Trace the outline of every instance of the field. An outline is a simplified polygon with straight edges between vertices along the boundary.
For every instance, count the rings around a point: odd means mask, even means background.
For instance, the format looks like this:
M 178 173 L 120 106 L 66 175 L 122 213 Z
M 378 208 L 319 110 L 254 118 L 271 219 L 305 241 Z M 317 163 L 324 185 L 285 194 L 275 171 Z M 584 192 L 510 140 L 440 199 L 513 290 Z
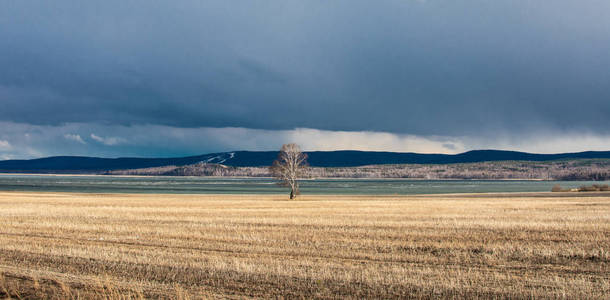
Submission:
M 593 195 L 463 195 L 383 197 L 359 196 L 303 196 L 297 201 L 286 201 L 287 196 L 83 194 L 0 192 L 0 298 L 163 298 L 186 299 L 213 298 L 484 298 L 559 298 L 608 299 L 610 292 L 610 196 L 599 194 Z

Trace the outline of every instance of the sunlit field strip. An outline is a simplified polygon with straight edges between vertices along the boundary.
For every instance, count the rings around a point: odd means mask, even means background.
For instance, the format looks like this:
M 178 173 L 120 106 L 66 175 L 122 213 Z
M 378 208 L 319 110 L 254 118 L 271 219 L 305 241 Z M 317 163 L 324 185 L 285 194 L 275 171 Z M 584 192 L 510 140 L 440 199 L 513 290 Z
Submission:
M 165 298 L 286 297 L 420 298 L 457 297 L 480 298 L 605 298 L 610 292 L 610 197 L 577 195 L 569 197 L 514 195 L 451 195 L 396 197 L 390 196 L 303 196 L 296 201 L 287 201 L 284 195 L 165 195 L 34 193 L 6 192 L 0 195 L 0 293 L 17 298 L 68 298 L 72 297 L 101 298 L 121 295 L 131 298 L 161 297 Z

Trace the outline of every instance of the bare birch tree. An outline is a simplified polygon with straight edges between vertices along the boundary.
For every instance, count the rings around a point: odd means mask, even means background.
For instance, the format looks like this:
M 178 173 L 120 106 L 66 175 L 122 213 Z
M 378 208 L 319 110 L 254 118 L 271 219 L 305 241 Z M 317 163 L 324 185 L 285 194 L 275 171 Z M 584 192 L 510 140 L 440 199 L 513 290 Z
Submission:
M 303 153 L 297 144 L 284 144 L 281 149 L 277 159 L 273 163 L 271 167 L 271 172 L 275 179 L 280 180 L 282 185 L 290 187 L 291 190 L 290 195 L 290 199 L 294 199 L 299 193 L 299 185 L 297 180 L 304 175 L 307 165 L 307 155 Z

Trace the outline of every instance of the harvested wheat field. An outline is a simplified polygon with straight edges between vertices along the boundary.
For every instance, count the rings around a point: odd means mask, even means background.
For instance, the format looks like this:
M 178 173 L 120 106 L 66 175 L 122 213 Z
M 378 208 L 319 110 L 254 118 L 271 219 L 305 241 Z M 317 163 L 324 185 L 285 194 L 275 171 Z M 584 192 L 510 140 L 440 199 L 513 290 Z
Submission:
M 67 298 L 170 298 L 179 299 L 224 298 L 553 298 L 609 299 L 610 291 L 610 197 L 602 194 L 594 197 L 541 195 L 465 195 L 385 197 L 361 196 L 303 196 L 297 201 L 287 201 L 285 195 L 180 195 L 80 194 L 0 192 L 0 293 L 1 297 L 62 299 Z

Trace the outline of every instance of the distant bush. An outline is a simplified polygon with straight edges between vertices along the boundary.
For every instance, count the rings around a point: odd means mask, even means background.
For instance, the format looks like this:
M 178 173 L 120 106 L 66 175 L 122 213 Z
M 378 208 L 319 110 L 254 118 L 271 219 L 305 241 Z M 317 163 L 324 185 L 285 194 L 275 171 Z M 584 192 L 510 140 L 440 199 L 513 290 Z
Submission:
M 579 192 L 587 192 L 598 191 L 598 189 L 593 186 L 580 186 L 578 189 Z
M 578 191 L 581 192 L 586 192 L 605 191 L 610 191 L 610 189 L 608 185 L 606 184 L 604 185 L 594 184 L 590 186 L 582 186 L 578 188 Z
M 608 185 L 606 184 L 604 185 L 592 185 L 595 187 L 600 191 L 610 191 L 610 189 Z

